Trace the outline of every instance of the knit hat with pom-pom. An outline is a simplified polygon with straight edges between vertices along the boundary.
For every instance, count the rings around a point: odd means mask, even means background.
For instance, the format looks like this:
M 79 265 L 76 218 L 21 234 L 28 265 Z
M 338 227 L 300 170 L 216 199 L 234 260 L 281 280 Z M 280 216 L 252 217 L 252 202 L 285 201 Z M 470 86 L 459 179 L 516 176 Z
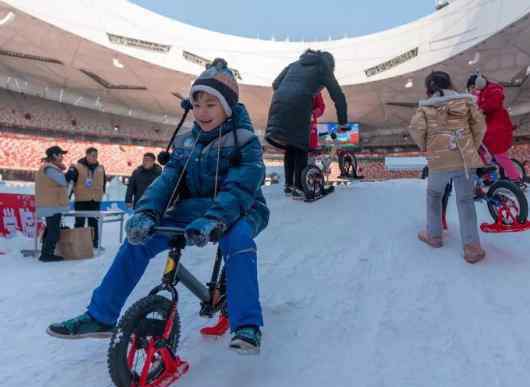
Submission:
M 208 65 L 205 71 L 193 82 L 190 93 L 191 100 L 193 101 L 197 92 L 202 91 L 212 95 L 218 98 L 226 114 L 230 117 L 232 114 L 232 108 L 238 103 L 239 93 L 239 89 L 237 81 L 233 73 L 228 67 L 227 62 L 221 58 L 216 58 L 212 63 Z

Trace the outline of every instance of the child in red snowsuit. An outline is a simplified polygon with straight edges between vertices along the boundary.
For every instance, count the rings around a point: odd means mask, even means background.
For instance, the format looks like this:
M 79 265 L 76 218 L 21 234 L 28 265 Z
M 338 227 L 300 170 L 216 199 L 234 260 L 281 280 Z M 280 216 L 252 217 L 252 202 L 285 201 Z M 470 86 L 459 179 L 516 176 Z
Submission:
M 318 119 L 324 114 L 326 106 L 321 92 L 317 93 L 313 98 L 312 116 L 310 134 L 309 147 L 312 151 L 319 148 L 319 137 L 317 125 L 318 123 Z
M 482 88 L 477 87 L 477 75 L 472 75 L 468 81 L 468 90 L 477 96 L 477 102 L 486 119 L 487 128 L 483 143 L 487 150 L 492 154 L 496 161 L 504 170 L 506 177 L 513 181 L 520 181 L 521 177 L 507 153 L 512 146 L 513 140 L 513 133 L 514 127 L 507 111 L 504 106 L 504 90 L 503 86 L 490 81 L 486 79 L 482 76 L 485 82 Z M 485 160 L 485 155 L 481 153 L 481 157 Z

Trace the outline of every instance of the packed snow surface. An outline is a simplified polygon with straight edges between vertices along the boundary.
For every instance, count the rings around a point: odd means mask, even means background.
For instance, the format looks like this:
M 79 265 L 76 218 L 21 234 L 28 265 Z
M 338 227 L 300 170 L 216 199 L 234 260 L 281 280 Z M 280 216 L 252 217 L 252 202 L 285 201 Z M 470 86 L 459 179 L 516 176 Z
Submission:
M 182 321 L 182 336 L 179 355 L 191 363 L 191 370 L 174 386 L 227 387 L 277 387 L 284 386 L 347 387 L 522 387 L 530 381 L 530 234 L 481 235 L 488 259 L 476 265 L 468 265 L 462 258 L 454 196 L 449 209 L 449 230 L 444 248 L 433 250 L 418 241 L 416 235 L 424 224 L 425 182 L 416 179 L 376 183 L 356 183 L 314 203 L 295 202 L 285 197 L 279 185 L 264 188 L 272 213 L 270 226 L 258 237 L 261 298 L 265 320 L 262 350 L 260 356 L 241 356 L 227 350 L 228 336 L 213 342 L 202 338 L 198 330 L 208 322 L 198 317 L 199 303 L 183 288 L 179 309 Z M 106 253 L 90 260 L 45 264 L 19 254 L 20 248 L 31 248 L 31 241 L 19 237 L 8 241 L 0 239 L 2 274 L 0 297 L 0 384 L 7 387 L 40 386 L 67 387 L 79 386 L 96 387 L 112 385 L 106 366 L 107 340 L 64 341 L 50 337 L 44 332 L 49 323 L 72 317 L 84 311 L 92 291 L 107 269 L 118 246 L 116 225 L 105 225 L 103 241 Z M 214 247 L 186 250 L 183 261 L 191 271 L 206 281 L 212 264 Z M 159 282 L 165 260 L 162 254 L 152 261 L 144 277 L 130 298 L 128 306 L 146 294 Z M 490 221 L 485 204 L 477 204 L 480 221 Z

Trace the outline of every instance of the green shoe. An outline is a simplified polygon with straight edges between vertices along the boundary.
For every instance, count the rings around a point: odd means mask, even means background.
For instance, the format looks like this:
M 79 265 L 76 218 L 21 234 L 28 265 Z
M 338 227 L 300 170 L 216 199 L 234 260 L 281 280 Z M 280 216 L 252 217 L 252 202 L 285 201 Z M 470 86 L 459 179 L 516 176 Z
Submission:
M 245 326 L 237 329 L 234 334 L 231 340 L 229 348 L 241 354 L 257 354 L 260 352 L 261 340 L 261 332 L 259 328 L 255 326 Z
M 63 322 L 53 324 L 48 327 L 47 332 L 50 336 L 66 339 L 99 338 L 109 338 L 113 335 L 114 326 L 100 323 L 89 315 L 88 313 L 84 313 L 84 314 Z

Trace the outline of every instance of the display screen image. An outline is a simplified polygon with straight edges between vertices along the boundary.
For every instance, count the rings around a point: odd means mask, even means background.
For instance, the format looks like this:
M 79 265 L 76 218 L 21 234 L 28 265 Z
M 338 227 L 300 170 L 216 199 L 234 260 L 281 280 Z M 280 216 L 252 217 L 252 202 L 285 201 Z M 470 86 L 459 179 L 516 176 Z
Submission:
M 335 123 L 318 123 L 317 127 L 320 139 L 325 142 L 331 141 L 330 134 L 332 133 L 336 133 L 338 142 L 342 144 L 350 144 L 355 145 L 359 144 L 359 131 L 360 127 L 359 123 L 348 123 L 346 126 L 348 130 L 344 130 L 338 131 L 338 125 L 335 121 Z

